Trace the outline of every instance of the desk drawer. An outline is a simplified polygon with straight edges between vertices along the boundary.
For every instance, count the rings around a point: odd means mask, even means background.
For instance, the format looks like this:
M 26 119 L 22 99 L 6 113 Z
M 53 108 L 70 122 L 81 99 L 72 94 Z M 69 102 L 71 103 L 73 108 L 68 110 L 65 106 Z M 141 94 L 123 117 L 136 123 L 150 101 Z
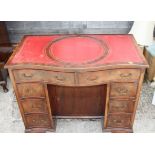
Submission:
M 134 98 L 136 97 L 137 89 L 137 85 L 136 81 L 135 83 L 119 83 L 115 82 L 117 83 L 111 83 L 110 98 L 114 97 L 119 98 L 127 98 L 131 97 Z
M 124 127 L 129 128 L 131 127 L 131 115 L 129 114 L 109 114 L 108 117 L 107 123 L 107 127 L 119 128 L 123 127 L 121 128 L 126 128 Z
M 45 94 L 43 85 L 38 83 L 23 83 L 21 84 L 17 84 L 17 87 L 18 93 L 20 97 L 20 98 L 35 97 L 45 97 Z
M 123 112 L 128 113 L 132 113 L 134 108 L 134 101 L 124 100 L 110 100 L 109 103 L 109 113 L 118 113 Z
M 74 84 L 74 73 L 69 73 L 57 72 L 41 70 L 23 69 L 25 70 L 14 70 L 14 75 L 16 82 L 16 83 L 25 82 L 42 81 L 47 81 L 53 83 L 65 85 L 70 85 Z
M 50 127 L 51 125 L 50 118 L 49 120 L 48 115 L 40 114 L 29 114 L 31 115 L 27 115 L 25 116 L 27 128 L 40 127 Z
M 125 82 L 138 80 L 140 75 L 140 70 L 136 69 L 117 69 L 113 70 L 107 70 L 103 71 L 89 72 L 79 73 L 79 82 L 81 85 L 85 85 L 90 84 L 88 85 L 94 84 L 98 84 L 107 82 L 112 81 L 120 81 Z
M 45 99 L 24 99 L 19 102 L 23 105 L 22 106 L 25 114 L 26 113 L 48 113 L 47 108 L 47 107 Z

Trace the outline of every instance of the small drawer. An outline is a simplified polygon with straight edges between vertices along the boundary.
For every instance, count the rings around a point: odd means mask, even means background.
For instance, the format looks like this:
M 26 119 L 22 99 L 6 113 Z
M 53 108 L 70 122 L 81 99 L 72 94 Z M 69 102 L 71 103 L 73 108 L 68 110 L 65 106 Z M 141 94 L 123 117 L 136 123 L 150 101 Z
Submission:
M 37 128 L 41 127 L 43 128 L 44 127 L 50 127 L 51 125 L 50 118 L 49 120 L 48 115 L 40 114 L 29 114 L 31 115 L 27 115 L 25 116 L 26 122 L 27 129 L 28 128 L 39 127 Z
M 82 85 L 90 85 L 106 83 L 110 81 L 118 81 L 127 82 L 131 81 L 131 82 L 139 79 L 140 74 L 140 70 L 136 69 L 115 69 L 113 70 L 96 71 L 88 72 L 83 72 L 82 74 L 82 72 L 78 74 L 79 76 L 79 84 Z
M 107 123 L 107 127 L 119 128 L 123 127 L 121 128 L 130 128 L 131 126 L 131 115 L 129 114 L 109 114 L 108 117 Z
M 128 113 L 132 113 L 134 108 L 134 101 L 124 100 L 110 100 L 109 105 L 109 113 L 118 113 L 123 112 Z
M 22 106 L 25 114 L 26 113 L 48 113 L 47 107 L 45 99 L 24 99 L 19 102 L 23 105 Z
M 115 82 L 117 83 L 111 83 L 110 98 L 114 97 L 119 98 L 127 98 L 132 97 L 133 99 L 136 95 L 137 91 L 137 83 L 119 83 Z
M 20 98 L 35 97 L 45 97 L 45 95 L 44 88 L 42 84 L 34 83 L 23 83 L 21 84 L 17 84 L 18 93 L 20 97 Z
M 25 70 L 14 70 L 14 75 L 16 82 L 16 83 L 25 82 L 43 81 L 47 81 L 54 84 L 57 83 L 55 84 L 68 85 L 73 85 L 74 83 L 74 73 L 55 72 L 51 71 L 41 70 L 23 69 Z
M 80 73 L 78 74 L 79 80 L 79 85 L 85 86 L 90 85 L 97 85 L 107 81 L 106 75 L 106 71 L 95 71 L 97 72 L 93 71 L 92 72 L 88 72 Z
M 113 70 L 107 70 L 107 73 L 111 80 L 112 81 L 113 81 L 119 80 L 120 82 L 120 80 L 124 82 L 133 81 L 138 80 L 140 76 L 141 72 L 139 69 L 115 69 Z

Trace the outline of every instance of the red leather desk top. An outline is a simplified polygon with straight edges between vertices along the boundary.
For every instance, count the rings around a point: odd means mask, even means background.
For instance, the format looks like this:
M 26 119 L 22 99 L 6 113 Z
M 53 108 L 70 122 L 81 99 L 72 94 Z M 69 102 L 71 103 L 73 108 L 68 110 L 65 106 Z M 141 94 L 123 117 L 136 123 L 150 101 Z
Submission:
M 17 52 L 14 56 L 9 63 L 10 64 L 32 63 L 36 64 L 55 65 L 61 66 L 65 64 L 72 64 L 79 65 L 83 64 L 96 65 L 100 65 L 118 63 L 133 63 L 144 64 L 144 59 L 140 56 L 140 52 L 135 43 L 134 39 L 132 35 L 76 35 L 54 35 L 50 36 L 25 36 Z

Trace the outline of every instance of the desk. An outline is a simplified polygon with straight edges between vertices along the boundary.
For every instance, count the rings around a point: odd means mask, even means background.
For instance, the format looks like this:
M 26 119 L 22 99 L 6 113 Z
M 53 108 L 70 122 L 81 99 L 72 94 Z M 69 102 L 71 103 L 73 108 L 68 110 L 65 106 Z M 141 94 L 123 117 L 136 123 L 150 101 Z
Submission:
M 14 88 L 20 110 L 25 126 L 26 132 L 39 132 L 54 131 L 56 127 L 55 122 L 55 118 L 99 118 L 103 119 L 103 127 L 104 131 L 115 132 L 133 132 L 132 128 L 134 121 L 137 106 L 145 70 L 148 66 L 143 56 L 132 35 L 54 35 L 50 36 L 25 36 L 7 63 L 5 68 L 8 68 L 10 77 Z

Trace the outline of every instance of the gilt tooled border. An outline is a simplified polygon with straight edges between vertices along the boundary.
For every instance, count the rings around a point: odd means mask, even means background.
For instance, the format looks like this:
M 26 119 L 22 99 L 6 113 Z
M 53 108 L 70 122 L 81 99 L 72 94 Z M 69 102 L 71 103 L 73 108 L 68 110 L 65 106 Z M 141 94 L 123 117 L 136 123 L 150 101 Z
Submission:
M 45 48 L 45 52 L 48 57 L 53 60 L 64 65 L 70 65 L 79 66 L 83 65 L 92 64 L 96 62 L 101 60 L 107 56 L 108 52 L 109 49 L 107 45 L 104 41 L 94 37 L 85 35 L 68 35 L 70 36 L 66 36 L 60 37 L 50 42 L 49 43 Z M 73 37 L 79 37 L 90 38 L 96 41 L 102 48 L 102 55 L 99 57 L 93 60 L 80 63 L 81 64 L 75 63 L 65 62 L 55 57 L 50 50 L 50 47 L 55 43 L 64 39 L 68 38 L 72 38 Z

